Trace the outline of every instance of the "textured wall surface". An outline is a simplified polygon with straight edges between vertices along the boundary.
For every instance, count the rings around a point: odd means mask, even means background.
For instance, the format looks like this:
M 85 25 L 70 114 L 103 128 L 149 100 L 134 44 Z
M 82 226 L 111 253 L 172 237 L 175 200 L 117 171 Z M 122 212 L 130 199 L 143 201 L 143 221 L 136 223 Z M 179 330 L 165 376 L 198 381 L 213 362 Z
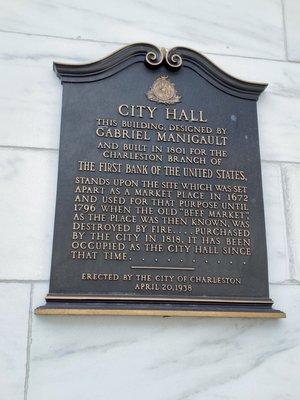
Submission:
M 300 2 L 296 0 L 186 0 L 150 1 L 16 0 L 0 1 L 0 68 L 1 72 L 0 109 L 1 116 L 0 143 L 1 216 L 0 313 L 0 398 L 4 400 L 109 400 L 249 400 L 295 400 L 300 398 L 300 246 Z M 32 310 L 43 303 L 48 287 L 54 214 L 60 122 L 61 87 L 52 70 L 52 60 L 70 62 L 89 62 L 100 58 L 128 43 L 143 41 L 166 47 L 184 45 L 202 52 L 228 72 L 246 80 L 270 82 L 258 105 L 271 296 L 277 307 L 287 312 L 287 320 L 273 321 L 269 320 L 108 317 L 36 317 Z

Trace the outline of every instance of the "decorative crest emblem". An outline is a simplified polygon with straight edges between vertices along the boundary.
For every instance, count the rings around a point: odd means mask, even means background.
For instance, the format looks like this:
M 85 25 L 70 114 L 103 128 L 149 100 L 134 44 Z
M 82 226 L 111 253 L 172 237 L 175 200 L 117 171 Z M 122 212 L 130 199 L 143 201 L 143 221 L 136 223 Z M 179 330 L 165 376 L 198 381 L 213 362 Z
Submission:
M 161 76 L 155 80 L 149 91 L 146 94 L 148 99 L 159 103 L 172 104 L 180 102 L 181 98 L 175 87 L 175 84 L 171 82 L 167 76 Z

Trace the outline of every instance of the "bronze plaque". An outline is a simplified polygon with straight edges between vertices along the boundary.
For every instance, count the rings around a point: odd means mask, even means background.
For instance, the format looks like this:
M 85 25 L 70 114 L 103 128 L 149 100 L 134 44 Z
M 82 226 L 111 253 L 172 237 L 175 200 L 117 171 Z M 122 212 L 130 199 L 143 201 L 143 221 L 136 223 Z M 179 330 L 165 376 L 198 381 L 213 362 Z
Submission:
M 54 69 L 63 85 L 62 115 L 56 211 L 50 288 L 46 305 L 37 309 L 38 314 L 117 314 L 276 317 L 283 317 L 283 313 L 272 309 L 272 301 L 269 297 L 267 262 L 256 103 L 266 84 L 244 82 L 227 74 L 202 55 L 190 49 L 178 47 L 169 51 L 147 44 L 132 44 L 97 62 L 83 65 L 54 64 Z

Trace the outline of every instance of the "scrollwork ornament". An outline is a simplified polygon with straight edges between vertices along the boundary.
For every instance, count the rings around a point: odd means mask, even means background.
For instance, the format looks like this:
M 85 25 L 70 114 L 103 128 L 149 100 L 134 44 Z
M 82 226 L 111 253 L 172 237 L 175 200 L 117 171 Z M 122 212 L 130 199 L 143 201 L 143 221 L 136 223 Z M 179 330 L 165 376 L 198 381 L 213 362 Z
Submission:
M 177 69 L 181 67 L 182 65 L 182 58 L 179 54 L 175 53 L 175 49 L 171 49 L 170 51 L 164 48 L 157 48 L 155 46 L 153 51 L 149 51 L 146 55 L 146 64 L 151 67 L 157 67 L 161 65 L 163 63 L 165 63 L 167 67 L 173 69 Z
M 179 54 L 175 53 L 173 49 L 170 49 L 172 50 L 166 52 L 165 60 L 168 66 L 172 68 L 180 68 L 182 65 L 182 58 Z
M 161 49 L 154 47 L 154 50 L 156 51 L 151 51 L 146 54 L 146 62 L 149 66 L 153 67 L 157 67 L 162 64 L 162 63 L 164 60 L 164 53 Z

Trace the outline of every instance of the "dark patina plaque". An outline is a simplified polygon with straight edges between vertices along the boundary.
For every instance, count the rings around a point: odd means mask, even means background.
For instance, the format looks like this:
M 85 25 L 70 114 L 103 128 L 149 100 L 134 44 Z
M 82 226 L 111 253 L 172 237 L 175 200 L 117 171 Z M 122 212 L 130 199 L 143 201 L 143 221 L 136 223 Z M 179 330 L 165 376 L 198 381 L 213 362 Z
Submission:
M 63 85 L 62 113 L 56 210 L 50 287 L 46 305 L 37 309 L 37 314 L 116 314 L 269 317 L 283 317 L 285 313 L 272 309 L 272 301 L 269 297 L 267 260 L 256 103 L 267 84 L 245 82 L 228 75 L 202 55 L 190 49 L 178 47 L 169 51 L 144 43 L 128 46 L 97 62 L 82 65 L 54 64 L 54 69 Z

